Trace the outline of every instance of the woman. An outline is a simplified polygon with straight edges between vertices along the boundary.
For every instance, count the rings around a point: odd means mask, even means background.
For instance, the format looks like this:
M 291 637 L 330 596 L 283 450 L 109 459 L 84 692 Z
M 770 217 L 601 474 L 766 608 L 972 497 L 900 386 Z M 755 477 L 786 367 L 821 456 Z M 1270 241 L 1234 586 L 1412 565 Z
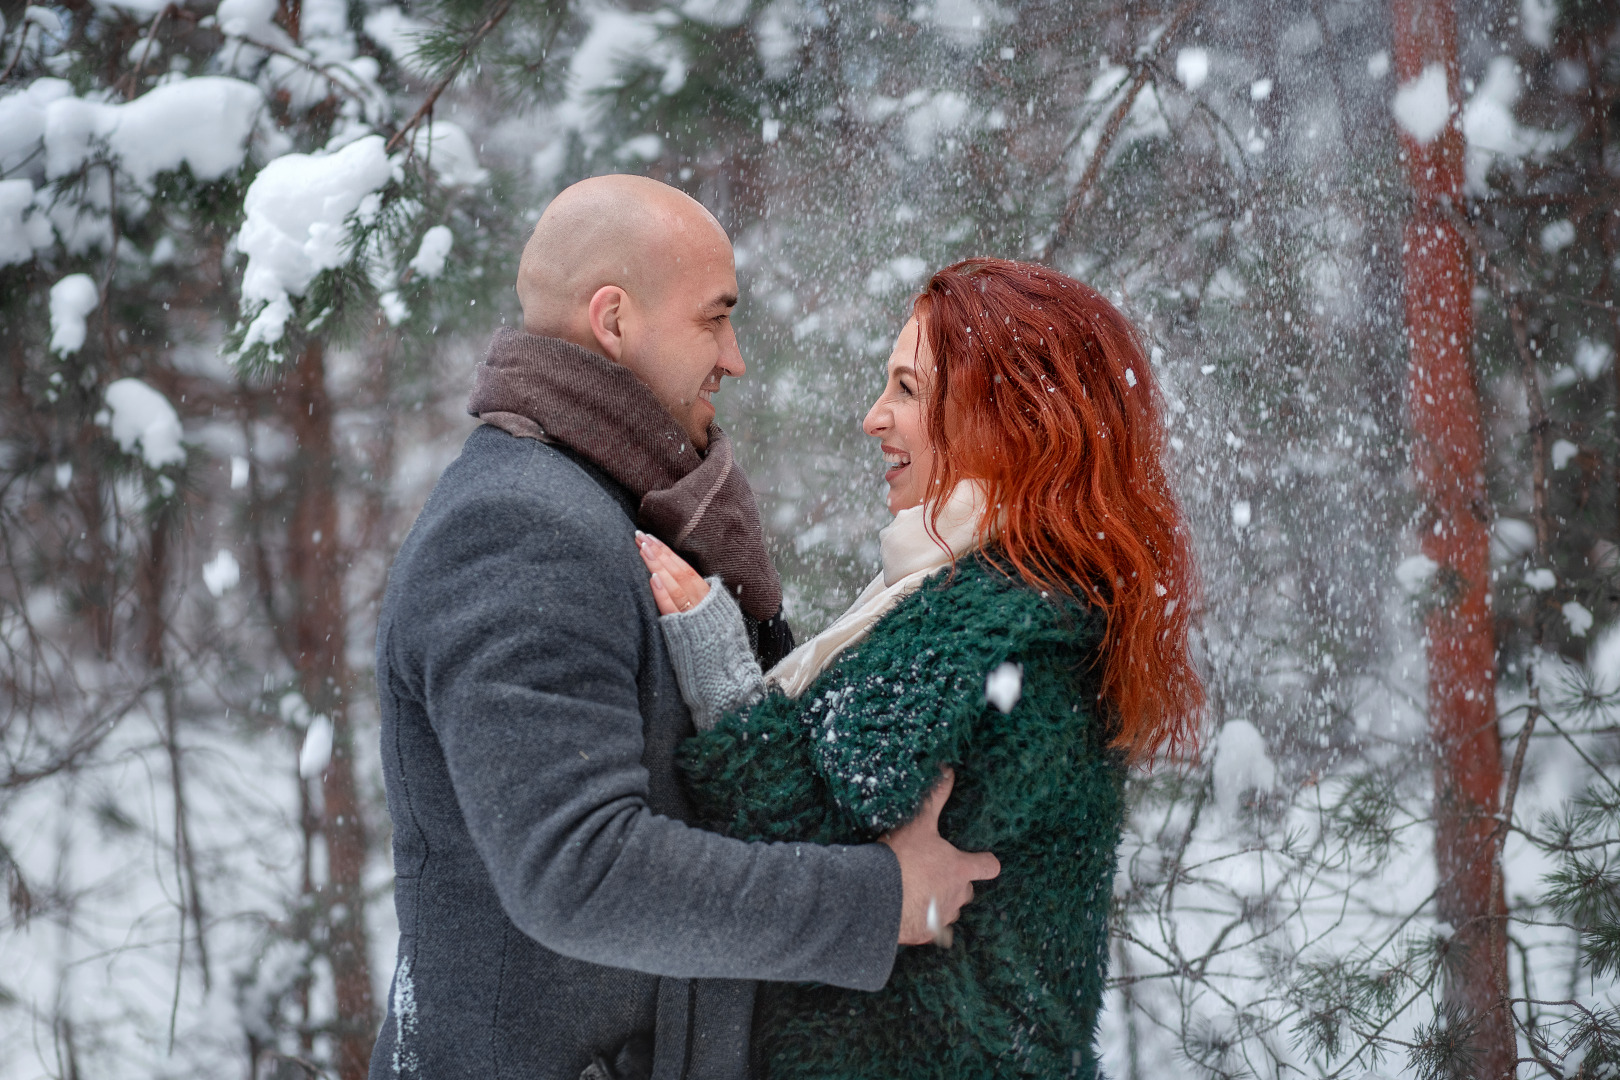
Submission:
M 981 258 L 949 266 L 928 281 L 889 361 L 887 386 L 863 424 L 882 443 L 893 523 L 882 532 L 883 571 L 845 615 L 761 678 L 726 590 L 712 588 L 654 539 L 642 544 L 681 683 L 702 732 L 683 746 L 683 765 L 705 824 L 747 839 L 866 843 L 912 818 L 945 767 L 955 767 L 955 795 L 940 819 L 940 833 L 963 849 L 993 851 L 1003 870 L 964 911 L 953 942 L 902 950 L 886 988 L 871 995 L 824 986 L 764 986 L 754 1040 L 767 1078 L 1095 1076 L 1095 1034 L 1107 960 L 1107 921 L 1121 821 L 1124 766 L 1191 746 L 1202 695 L 1186 641 L 1197 581 L 1185 531 L 1160 463 L 1162 432 L 1153 379 L 1137 334 L 1097 291 L 1043 267 Z

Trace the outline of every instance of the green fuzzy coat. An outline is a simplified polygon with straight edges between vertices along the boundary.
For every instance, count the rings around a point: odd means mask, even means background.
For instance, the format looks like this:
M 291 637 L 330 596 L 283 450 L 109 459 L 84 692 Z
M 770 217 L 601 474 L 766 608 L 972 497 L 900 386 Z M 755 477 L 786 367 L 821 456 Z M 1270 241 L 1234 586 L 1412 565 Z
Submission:
M 941 834 L 965 850 L 991 850 L 1003 864 L 999 879 L 977 884 L 948 951 L 932 946 L 902 948 L 885 989 L 869 994 L 820 985 L 765 984 L 754 1031 L 759 1070 L 769 1080 L 1097 1076 L 1095 1035 L 1107 962 L 1107 920 L 1122 819 L 1123 762 L 1109 749 L 1097 685 L 1101 614 L 1068 601 L 1048 599 L 975 556 L 938 575 L 890 612 L 796 699 L 776 692 L 682 745 L 679 759 L 705 825 L 749 840 L 866 843 L 910 819 L 946 763 L 956 767 L 955 791 L 941 818 Z M 986 702 L 986 677 L 1004 661 L 1022 664 L 1022 695 L 1007 715 Z

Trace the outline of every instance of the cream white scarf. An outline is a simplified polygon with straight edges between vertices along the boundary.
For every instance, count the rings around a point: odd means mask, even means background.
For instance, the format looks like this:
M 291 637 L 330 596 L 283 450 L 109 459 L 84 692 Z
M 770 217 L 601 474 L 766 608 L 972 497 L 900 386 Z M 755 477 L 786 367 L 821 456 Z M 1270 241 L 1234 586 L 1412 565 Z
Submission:
M 793 698 L 801 695 L 841 652 L 863 639 L 880 619 L 929 578 L 956 558 L 978 547 L 978 529 L 986 505 L 982 487 L 975 481 L 963 481 L 956 486 L 942 509 L 935 526 L 938 539 L 928 531 L 924 506 L 903 509 L 880 534 L 883 571 L 864 589 L 847 611 L 820 633 L 793 650 L 765 675 L 766 682 Z

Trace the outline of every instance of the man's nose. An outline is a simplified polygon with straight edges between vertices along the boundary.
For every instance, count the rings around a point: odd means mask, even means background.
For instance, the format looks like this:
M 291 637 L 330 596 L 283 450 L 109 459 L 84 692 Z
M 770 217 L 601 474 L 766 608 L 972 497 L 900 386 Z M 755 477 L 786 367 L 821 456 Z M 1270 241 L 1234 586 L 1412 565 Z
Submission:
M 728 324 L 721 346 L 721 355 L 717 368 L 724 373 L 735 378 L 743 377 L 746 373 L 746 365 L 741 355 L 734 328 L 733 330 Z

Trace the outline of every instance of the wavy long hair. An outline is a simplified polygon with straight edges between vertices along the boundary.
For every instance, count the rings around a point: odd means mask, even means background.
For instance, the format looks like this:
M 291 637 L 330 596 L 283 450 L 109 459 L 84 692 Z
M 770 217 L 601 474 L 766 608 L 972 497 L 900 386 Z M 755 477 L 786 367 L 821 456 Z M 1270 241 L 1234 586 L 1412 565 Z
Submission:
M 925 422 L 935 451 L 928 503 L 930 523 L 957 482 L 971 478 L 985 486 L 988 508 L 979 533 L 1025 582 L 1036 588 L 1084 598 L 1107 615 L 1101 654 L 1101 696 L 1111 707 L 1115 746 L 1134 762 L 1147 762 L 1162 748 L 1179 757 L 1196 746 L 1205 692 L 1190 655 L 1189 632 L 1201 595 L 1187 529 L 1161 462 L 1164 437 L 1158 390 L 1141 339 L 1132 324 L 1095 289 L 1043 266 L 982 257 L 958 262 L 934 274 L 914 303 L 914 313 L 936 366 Z

